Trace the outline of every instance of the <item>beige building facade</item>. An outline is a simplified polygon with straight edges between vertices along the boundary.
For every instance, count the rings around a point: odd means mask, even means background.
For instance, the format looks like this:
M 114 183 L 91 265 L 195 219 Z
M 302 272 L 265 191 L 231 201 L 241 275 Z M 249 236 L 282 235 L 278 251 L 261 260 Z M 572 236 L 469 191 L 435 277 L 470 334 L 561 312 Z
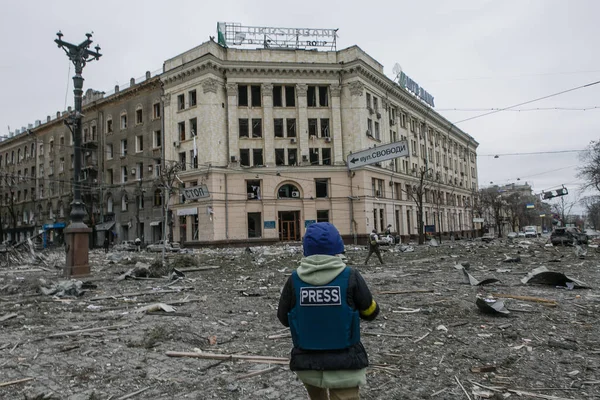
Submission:
M 300 241 L 307 225 L 319 221 L 333 222 L 343 235 L 360 239 L 373 229 L 383 232 L 389 224 L 392 231 L 405 238 L 417 234 L 417 207 L 413 195 L 420 184 L 424 190 L 424 224 L 446 234 L 467 235 L 472 229 L 472 195 L 477 189 L 476 141 L 384 75 L 382 65 L 356 46 L 337 51 L 277 50 L 271 49 L 247 50 L 222 47 L 211 41 L 166 61 L 161 79 L 164 91 L 165 162 L 180 162 L 185 169 L 178 174 L 180 187 L 207 186 L 210 195 L 196 200 L 175 196 L 171 199 L 173 239 L 188 245 L 228 242 Z M 410 156 L 349 170 L 345 160 L 350 154 L 401 140 L 408 141 Z M 418 180 L 422 171 L 426 171 L 425 185 Z

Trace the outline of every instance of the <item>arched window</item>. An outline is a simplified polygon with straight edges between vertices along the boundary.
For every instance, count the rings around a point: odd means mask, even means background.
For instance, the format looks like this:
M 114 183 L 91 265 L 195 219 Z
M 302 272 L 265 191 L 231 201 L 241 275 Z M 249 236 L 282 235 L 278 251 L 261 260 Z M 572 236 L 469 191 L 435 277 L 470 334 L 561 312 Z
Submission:
M 112 213 L 114 212 L 113 207 L 113 199 L 112 195 L 109 195 L 107 199 L 107 213 Z
M 277 197 L 280 198 L 300 198 L 300 192 L 297 186 L 296 186 L 292 184 L 284 184 L 278 189 L 277 193 Z

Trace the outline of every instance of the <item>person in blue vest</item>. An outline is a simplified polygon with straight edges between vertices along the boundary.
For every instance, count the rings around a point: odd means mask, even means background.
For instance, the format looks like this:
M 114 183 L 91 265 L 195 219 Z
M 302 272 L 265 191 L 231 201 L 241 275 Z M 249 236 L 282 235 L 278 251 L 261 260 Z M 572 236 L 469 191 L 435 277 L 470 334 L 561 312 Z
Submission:
M 303 241 L 304 258 L 285 284 L 280 297 L 277 315 L 282 324 L 289 327 L 292 335 L 293 347 L 291 354 L 290 367 L 304 384 L 311 400 L 330 399 L 343 399 L 350 400 L 359 399 L 359 386 L 366 384 L 367 353 L 360 340 L 360 319 L 373 320 L 379 313 L 379 308 L 361 274 L 355 269 L 347 266 L 338 255 L 344 253 L 344 243 L 337 229 L 332 224 L 323 222 L 310 225 L 307 229 Z

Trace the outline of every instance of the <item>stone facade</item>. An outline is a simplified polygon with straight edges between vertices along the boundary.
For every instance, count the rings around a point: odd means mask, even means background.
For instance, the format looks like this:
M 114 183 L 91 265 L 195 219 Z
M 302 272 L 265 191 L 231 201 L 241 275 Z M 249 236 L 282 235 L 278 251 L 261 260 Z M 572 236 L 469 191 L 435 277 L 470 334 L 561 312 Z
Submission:
M 473 191 L 477 190 L 476 163 L 477 142 L 385 76 L 381 65 L 356 46 L 335 52 L 321 52 L 298 50 L 245 50 L 219 47 L 215 42 L 208 42 L 165 62 L 162 77 L 165 93 L 166 160 L 179 160 L 186 169 L 178 175 L 186 187 L 207 184 L 211 197 L 190 201 L 180 197 L 172 199 L 174 238 L 190 245 L 216 242 L 300 240 L 307 225 L 315 221 L 331 221 L 346 236 L 362 236 L 374 228 L 381 232 L 389 225 L 400 235 L 407 237 L 417 233 L 417 207 L 410 194 L 419 182 L 419 171 L 428 170 L 425 190 L 424 223 L 448 233 L 464 234 L 473 229 L 470 204 Z M 348 171 L 345 160 L 350 153 L 405 139 L 410 147 L 410 156 Z

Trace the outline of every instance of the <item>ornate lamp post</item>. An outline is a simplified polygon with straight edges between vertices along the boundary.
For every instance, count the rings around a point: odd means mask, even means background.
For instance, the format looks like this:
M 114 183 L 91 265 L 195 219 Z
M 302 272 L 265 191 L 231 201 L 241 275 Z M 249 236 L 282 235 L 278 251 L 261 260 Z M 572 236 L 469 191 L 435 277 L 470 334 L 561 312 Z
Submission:
M 63 49 L 74 66 L 76 72 L 73 77 L 74 87 L 74 113 L 70 115 L 68 121 L 65 121 L 73 133 L 74 143 L 73 153 L 74 159 L 73 186 L 73 202 L 71 203 L 70 224 L 65 230 L 65 242 L 67 255 L 64 273 L 65 277 L 90 275 L 89 260 L 89 234 L 91 230 L 83 221 L 86 213 L 81 196 L 81 131 L 83 82 L 82 71 L 86 64 L 101 57 L 99 45 L 95 46 L 95 51 L 88 49 L 92 43 L 90 32 L 86 34 L 87 39 L 76 45 L 61 40 L 63 35 L 60 31 L 56 34 L 58 38 L 54 40 L 58 47 Z

